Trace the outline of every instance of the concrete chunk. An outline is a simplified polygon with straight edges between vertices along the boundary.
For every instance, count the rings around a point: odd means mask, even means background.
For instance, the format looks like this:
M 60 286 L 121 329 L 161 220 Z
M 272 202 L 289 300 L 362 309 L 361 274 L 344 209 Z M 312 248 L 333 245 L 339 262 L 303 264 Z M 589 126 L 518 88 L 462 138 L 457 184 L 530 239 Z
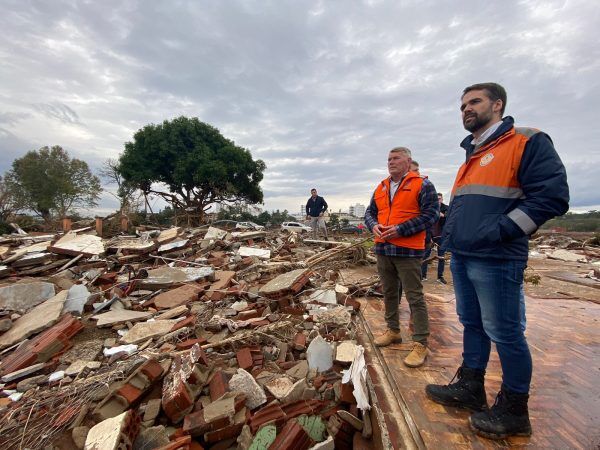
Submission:
M 92 317 L 93 320 L 97 320 L 97 327 L 104 327 L 109 326 L 120 323 L 124 323 L 128 321 L 132 322 L 149 319 L 153 314 L 149 312 L 142 312 L 127 310 L 117 310 L 93 316 Z
M 35 307 L 28 313 L 19 318 L 13 324 L 12 328 L 0 336 L 0 350 L 6 348 L 55 324 L 59 319 L 62 313 L 63 307 L 67 297 L 68 291 L 62 291 L 54 297 Z
M 238 369 L 237 373 L 233 375 L 233 376 L 229 382 L 229 386 L 232 391 L 236 391 L 244 393 L 246 396 L 246 405 L 250 410 L 254 409 L 263 404 L 266 403 L 267 399 L 266 395 L 263 389 L 247 371 L 243 369 Z
M 0 309 L 23 313 L 35 306 L 51 298 L 56 295 L 54 284 L 45 282 L 34 282 L 30 283 L 18 283 L 0 288 Z
M 124 344 L 137 344 L 145 341 L 149 339 L 161 336 L 169 332 L 178 321 L 173 320 L 155 320 L 157 321 L 137 323 L 121 338 L 120 342 Z
M 47 248 L 51 253 L 64 254 L 75 256 L 82 254 L 85 256 L 99 255 L 105 252 L 102 238 L 92 235 L 78 235 L 72 231 L 66 234 L 53 245 Z
M 308 277 L 309 269 L 298 269 L 282 274 L 270 281 L 260 289 L 259 293 L 266 296 L 282 294 L 291 291 L 296 292 L 300 290 L 302 286 L 308 282 Z

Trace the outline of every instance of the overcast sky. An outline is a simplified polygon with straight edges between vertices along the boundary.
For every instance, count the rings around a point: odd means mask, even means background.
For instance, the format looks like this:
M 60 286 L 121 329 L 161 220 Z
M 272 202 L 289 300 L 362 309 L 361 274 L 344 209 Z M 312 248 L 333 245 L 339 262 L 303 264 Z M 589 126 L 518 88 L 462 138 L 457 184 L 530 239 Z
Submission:
M 52 1 L 0 0 L 0 59 L 0 173 L 7 171 L 15 158 L 44 145 L 59 145 L 97 170 L 107 157 L 117 157 L 138 128 L 182 115 L 196 117 L 218 128 L 223 134 L 267 163 L 264 181 L 265 208 L 297 212 L 315 186 L 336 212 L 358 202 L 366 205 L 377 182 L 386 176 L 387 151 L 394 146 L 408 146 L 438 190 L 447 195 L 465 152 L 458 145 L 466 134 L 461 124 L 458 104 L 463 87 L 476 82 L 497 81 L 509 91 L 506 114 L 514 116 L 518 125 L 538 127 L 550 135 L 567 169 L 571 191 L 571 208 L 582 210 L 600 205 L 598 179 L 600 156 L 600 1 L 521 1 L 483 2 L 479 0 L 301 1 Z M 108 211 L 118 205 L 105 193 L 100 207 Z

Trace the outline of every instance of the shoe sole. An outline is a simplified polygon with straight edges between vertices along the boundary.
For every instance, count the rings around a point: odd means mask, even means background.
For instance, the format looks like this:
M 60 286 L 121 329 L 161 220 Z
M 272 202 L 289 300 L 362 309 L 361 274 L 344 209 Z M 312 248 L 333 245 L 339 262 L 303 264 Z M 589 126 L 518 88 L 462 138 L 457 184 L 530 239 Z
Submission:
M 454 407 L 458 409 L 467 410 L 473 412 L 479 412 L 488 408 L 487 404 L 483 405 L 479 407 L 467 405 L 458 401 L 449 401 L 440 399 L 433 396 L 426 390 L 426 396 L 431 400 L 439 404 L 446 406 Z
M 507 433 L 497 434 L 484 431 L 477 428 L 473 425 L 469 417 L 469 423 L 470 429 L 478 435 L 489 439 L 496 440 L 500 440 L 515 436 L 520 437 L 530 437 L 532 434 L 532 429 L 524 432 L 512 433 Z

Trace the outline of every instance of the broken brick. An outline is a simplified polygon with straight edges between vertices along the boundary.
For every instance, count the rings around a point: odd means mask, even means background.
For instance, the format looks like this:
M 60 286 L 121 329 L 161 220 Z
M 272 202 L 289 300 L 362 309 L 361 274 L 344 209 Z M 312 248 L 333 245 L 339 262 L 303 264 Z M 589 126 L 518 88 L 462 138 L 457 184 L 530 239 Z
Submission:
M 229 391 L 229 377 L 224 371 L 220 370 L 213 374 L 209 384 L 209 388 L 211 400 L 215 401 L 222 397 L 225 393 Z
M 289 420 L 276 437 L 272 444 L 268 448 L 268 450 L 307 450 L 314 445 L 314 442 L 306 432 L 303 427 L 294 420 Z

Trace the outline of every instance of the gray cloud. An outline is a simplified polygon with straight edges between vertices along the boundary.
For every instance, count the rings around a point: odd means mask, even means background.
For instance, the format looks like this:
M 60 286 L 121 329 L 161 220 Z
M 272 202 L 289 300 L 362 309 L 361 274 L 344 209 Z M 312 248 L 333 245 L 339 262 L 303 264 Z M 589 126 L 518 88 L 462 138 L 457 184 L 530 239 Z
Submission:
M 0 20 L 4 35 L 0 47 L 4 63 L 0 69 L 0 123 L 11 138 L 10 151 L 0 153 L 0 168 L 9 166 L 13 158 L 32 148 L 28 143 L 62 146 L 97 168 L 105 158 L 116 157 L 138 128 L 182 115 L 199 117 L 268 163 L 263 184 L 266 207 L 295 210 L 308 196 L 308 188 L 316 186 L 337 209 L 368 200 L 376 183 L 385 176 L 386 150 L 398 145 L 410 146 L 422 169 L 441 192 L 448 193 L 464 155 L 457 145 L 465 134 L 460 122 L 458 104 L 461 88 L 474 82 L 494 80 L 506 86 L 509 96 L 507 112 L 521 125 L 540 127 L 552 137 L 569 173 L 573 206 L 598 205 L 600 201 L 590 167 L 600 162 L 600 131 L 596 125 L 600 92 L 600 53 L 595 19 L 600 9 L 594 2 L 538 1 L 477 2 L 425 1 L 314 2 L 288 1 L 170 2 L 7 2 Z

